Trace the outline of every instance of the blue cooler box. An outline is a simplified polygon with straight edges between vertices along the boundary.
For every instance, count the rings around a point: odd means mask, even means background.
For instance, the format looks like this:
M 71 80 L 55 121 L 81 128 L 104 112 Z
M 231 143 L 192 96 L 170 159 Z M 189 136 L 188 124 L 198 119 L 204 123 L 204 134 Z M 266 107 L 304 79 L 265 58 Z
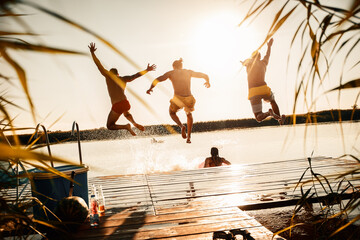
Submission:
M 32 196 L 38 198 L 50 211 L 54 212 L 58 201 L 64 198 L 69 196 L 70 181 L 53 173 L 52 173 L 39 170 L 32 173 L 34 186 L 32 186 Z M 63 165 L 65 166 L 60 166 L 54 168 L 64 174 L 66 174 L 70 179 L 72 171 L 76 172 L 75 173 L 74 181 L 78 183 L 74 183 L 73 196 L 78 196 L 84 199 L 87 205 L 88 203 L 88 180 L 87 173 L 89 169 L 88 166 Z M 45 213 L 43 208 L 37 203 L 33 208 L 34 217 L 37 219 L 53 219 L 53 215 L 47 211 Z

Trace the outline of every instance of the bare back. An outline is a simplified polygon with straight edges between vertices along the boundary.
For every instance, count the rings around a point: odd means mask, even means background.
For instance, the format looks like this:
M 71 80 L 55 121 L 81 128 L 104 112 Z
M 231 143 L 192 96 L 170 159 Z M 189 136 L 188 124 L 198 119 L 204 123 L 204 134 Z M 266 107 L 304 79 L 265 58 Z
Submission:
M 174 90 L 174 94 L 179 96 L 186 97 L 190 96 L 192 95 L 191 90 L 191 79 L 192 77 L 205 79 L 206 83 L 204 84 L 207 88 L 210 87 L 209 79 L 208 75 L 200 72 L 196 72 L 191 70 L 179 68 L 175 68 L 175 69 L 167 72 L 161 76 L 154 80 L 148 92 L 149 93 L 152 89 L 158 82 L 162 82 L 168 79 L 170 79 L 172 83 Z
M 119 102 L 126 99 L 126 97 L 124 93 L 124 90 L 126 86 L 126 82 L 121 79 L 121 78 L 117 76 L 115 77 L 117 81 L 116 83 L 111 77 L 111 73 L 109 72 L 108 71 L 108 75 L 105 75 L 108 92 L 111 100 L 112 105 L 113 104 L 117 102 Z
M 222 166 L 223 163 L 227 165 L 231 165 L 231 163 L 225 159 L 221 157 L 209 157 L 207 158 L 206 158 L 204 166 L 205 168 L 207 167 L 211 167 Z
M 167 77 L 171 80 L 174 90 L 174 94 L 181 96 L 190 96 L 191 94 L 191 79 L 193 71 L 185 69 L 175 69 L 173 70 L 168 72 L 169 76 Z

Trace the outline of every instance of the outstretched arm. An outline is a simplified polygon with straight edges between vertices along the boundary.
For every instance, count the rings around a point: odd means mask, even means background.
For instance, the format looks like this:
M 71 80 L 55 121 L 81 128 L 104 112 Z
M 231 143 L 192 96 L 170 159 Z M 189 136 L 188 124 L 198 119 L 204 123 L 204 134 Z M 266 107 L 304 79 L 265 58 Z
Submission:
M 231 163 L 225 159 L 224 158 L 220 159 L 222 160 L 222 162 L 228 165 L 231 165 Z
M 269 58 L 271 53 L 271 49 L 273 42 L 273 38 L 271 38 L 267 44 L 267 48 L 268 46 L 266 54 L 262 61 L 267 65 L 269 61 Z
M 209 88 L 210 87 L 209 76 L 206 74 L 199 72 L 195 72 L 193 70 L 191 75 L 192 77 L 201 78 L 205 79 L 206 82 L 204 83 L 205 87 Z
M 102 65 L 98 58 L 96 57 L 95 52 L 98 49 L 95 47 L 95 43 L 91 42 L 89 46 L 88 46 L 90 50 L 93 60 L 98 68 L 101 74 L 105 76 L 107 75 L 107 71 Z
M 151 64 L 148 64 L 146 69 L 135 74 L 130 76 L 126 76 L 122 77 L 123 80 L 127 82 L 130 82 L 136 79 L 137 78 L 138 78 L 150 71 L 154 71 L 156 69 L 156 65 L 155 64 L 149 65 Z
M 170 76 L 170 72 L 168 72 L 163 75 L 159 77 L 154 80 L 153 81 L 150 87 L 146 92 L 146 93 L 150 95 L 153 90 L 152 89 L 160 82 L 167 80 Z

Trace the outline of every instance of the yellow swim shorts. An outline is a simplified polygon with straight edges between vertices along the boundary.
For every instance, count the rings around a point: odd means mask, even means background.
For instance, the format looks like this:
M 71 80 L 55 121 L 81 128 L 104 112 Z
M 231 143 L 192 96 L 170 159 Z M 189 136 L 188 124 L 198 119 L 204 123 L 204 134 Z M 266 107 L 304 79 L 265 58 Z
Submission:
M 194 111 L 194 106 L 196 102 L 195 98 L 192 95 L 184 97 L 182 96 L 174 95 L 174 96 L 170 101 L 170 110 L 174 112 L 176 112 L 181 109 L 184 108 L 184 111 L 187 113 Z
M 271 88 L 270 88 L 266 85 L 262 85 L 262 86 L 250 88 L 249 91 L 248 97 L 249 101 L 252 97 L 259 96 L 271 96 L 272 92 L 271 93 Z

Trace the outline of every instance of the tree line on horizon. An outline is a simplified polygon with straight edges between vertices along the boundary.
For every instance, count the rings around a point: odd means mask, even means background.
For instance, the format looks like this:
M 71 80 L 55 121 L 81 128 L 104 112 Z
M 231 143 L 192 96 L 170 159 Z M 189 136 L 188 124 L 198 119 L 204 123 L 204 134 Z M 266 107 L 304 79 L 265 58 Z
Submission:
M 295 118 L 291 115 L 287 116 L 286 119 L 285 125 L 304 124 L 350 121 L 360 121 L 360 109 L 349 109 L 347 110 L 329 110 L 303 114 L 297 114 Z M 245 119 L 235 119 L 212 121 L 194 123 L 193 128 L 193 132 L 207 132 L 220 130 L 233 129 L 250 128 L 270 126 L 278 126 L 278 122 L 273 119 L 269 119 L 263 122 L 259 123 L 253 118 L 249 118 Z M 104 127 L 95 129 L 80 130 L 80 140 L 83 141 L 105 140 L 112 139 L 123 139 L 132 137 L 128 132 L 122 131 L 110 131 Z M 77 141 L 77 136 L 73 136 L 71 131 L 53 131 L 55 132 L 48 131 L 49 143 L 61 143 Z M 137 132 L 138 136 L 158 136 L 171 134 L 168 130 L 167 126 L 163 125 L 149 125 L 144 132 Z M 18 135 L 19 139 L 22 144 L 27 144 L 31 139 L 32 134 L 24 134 L 22 135 Z M 38 141 L 39 146 L 46 144 L 46 139 L 44 134 Z M 180 128 L 175 125 L 168 125 L 177 132 L 180 133 Z M 12 136 L 8 137 L 12 141 Z

